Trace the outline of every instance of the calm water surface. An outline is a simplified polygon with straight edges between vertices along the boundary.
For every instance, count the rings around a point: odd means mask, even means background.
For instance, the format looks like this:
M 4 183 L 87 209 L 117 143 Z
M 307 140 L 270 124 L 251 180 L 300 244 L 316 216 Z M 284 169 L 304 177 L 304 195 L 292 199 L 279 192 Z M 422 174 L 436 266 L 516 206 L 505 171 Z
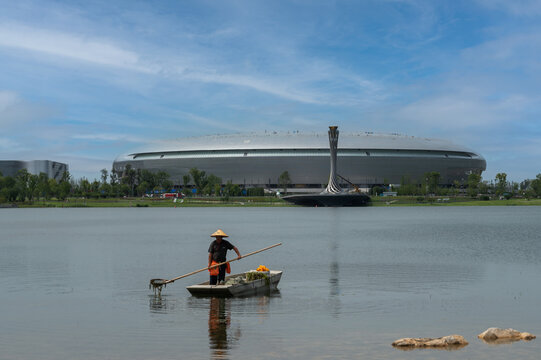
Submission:
M 541 335 L 541 207 L 413 207 L 409 208 L 288 208 L 46 209 L 0 209 L 0 359 L 402 359 L 540 359 L 541 339 L 496 346 L 482 343 L 475 336 L 489 327 L 509 327 Z M 233 273 L 256 268 L 260 264 L 285 271 L 277 293 L 268 296 L 226 299 L 191 297 L 184 286 L 207 280 L 207 272 L 183 279 L 167 287 L 159 298 L 148 289 L 148 280 L 157 277 L 172 278 L 206 266 L 209 235 L 220 226 L 243 254 L 282 241 L 282 246 L 232 263 Z M 389 345 L 400 337 L 437 337 L 451 334 L 462 334 L 471 344 L 457 351 L 426 350 L 400 351 Z

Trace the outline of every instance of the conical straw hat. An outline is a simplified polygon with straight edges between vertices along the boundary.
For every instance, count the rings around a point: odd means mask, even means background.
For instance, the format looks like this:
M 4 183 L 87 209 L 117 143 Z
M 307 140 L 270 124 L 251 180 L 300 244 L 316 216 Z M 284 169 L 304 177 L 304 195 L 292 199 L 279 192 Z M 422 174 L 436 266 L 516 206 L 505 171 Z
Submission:
M 220 229 L 218 229 L 218 230 L 209 236 L 214 237 L 218 237 L 216 236 L 224 237 L 228 237 L 228 235 Z

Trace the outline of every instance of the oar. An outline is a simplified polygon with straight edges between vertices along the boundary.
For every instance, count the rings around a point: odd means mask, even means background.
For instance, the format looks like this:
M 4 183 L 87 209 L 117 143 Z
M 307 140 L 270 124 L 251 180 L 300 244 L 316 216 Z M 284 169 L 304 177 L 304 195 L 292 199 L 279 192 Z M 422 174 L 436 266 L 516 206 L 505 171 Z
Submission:
M 153 288 L 156 292 L 157 289 L 161 293 L 162 286 L 166 286 L 166 284 L 171 283 L 175 281 L 197 273 L 210 269 L 206 267 L 177 277 L 169 280 L 163 279 L 151 279 L 150 281 L 149 288 Z M 244 258 L 255 254 L 272 248 L 280 245 L 283 243 L 278 243 L 259 250 L 243 255 L 242 254 L 242 258 Z M 220 266 L 240 259 L 236 258 L 234 259 L 211 266 L 210 268 L 215 268 Z

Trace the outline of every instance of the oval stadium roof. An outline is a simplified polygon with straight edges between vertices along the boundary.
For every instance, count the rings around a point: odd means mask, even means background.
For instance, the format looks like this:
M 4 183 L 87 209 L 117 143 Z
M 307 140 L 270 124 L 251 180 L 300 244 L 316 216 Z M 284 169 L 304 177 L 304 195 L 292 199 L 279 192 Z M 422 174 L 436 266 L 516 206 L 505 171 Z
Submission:
M 163 140 L 155 142 L 138 151 L 131 154 L 177 151 L 222 150 L 257 149 L 329 149 L 329 142 L 327 133 L 302 133 L 296 132 L 290 133 L 268 132 L 266 133 L 251 133 L 224 135 L 212 135 L 197 137 L 189 137 L 170 140 Z M 452 143 L 446 140 L 416 137 L 397 134 L 384 134 L 369 132 L 360 132 L 356 133 L 340 133 L 338 149 L 391 149 L 470 152 L 476 154 L 473 150 Z

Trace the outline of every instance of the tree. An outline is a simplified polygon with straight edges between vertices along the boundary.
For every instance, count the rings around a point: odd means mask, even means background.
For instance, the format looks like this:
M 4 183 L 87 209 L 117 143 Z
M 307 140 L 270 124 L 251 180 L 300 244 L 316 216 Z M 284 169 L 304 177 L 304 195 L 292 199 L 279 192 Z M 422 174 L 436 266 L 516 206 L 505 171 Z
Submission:
M 188 174 L 184 174 L 182 178 L 183 182 L 183 187 L 186 188 L 187 188 L 189 183 L 191 179 L 190 175 Z
M 7 198 L 8 189 L 5 186 L 5 179 L 3 176 L 1 170 L 0 173 L 0 204 L 6 202 Z
M 487 181 L 481 181 L 479 184 L 479 193 L 484 194 L 488 194 L 489 192 L 489 185 Z
M 481 175 L 474 173 L 473 173 L 468 176 L 468 187 L 467 192 L 470 197 L 476 197 L 479 193 L 479 185 L 481 181 Z
M 212 174 L 210 174 L 207 178 L 207 184 L 204 189 L 203 192 L 207 195 L 211 195 L 212 192 L 216 190 L 216 187 L 221 185 L 222 181 L 222 179 Z M 218 189 L 217 195 L 219 194 L 219 190 Z
M 57 195 L 58 199 L 62 200 L 66 199 L 72 190 L 72 186 L 70 180 L 71 180 L 71 176 L 69 172 L 65 170 L 63 174 L 57 188 Z
M 58 187 L 58 197 L 61 201 L 62 200 L 66 199 L 69 194 L 70 194 L 72 187 L 69 181 L 61 181 Z
M 290 175 L 289 175 L 288 171 L 284 171 L 279 177 L 278 180 L 279 186 L 283 189 L 283 193 L 286 193 L 288 187 L 291 183 Z
M 520 190 L 522 191 L 526 191 L 529 187 L 530 189 L 530 185 L 532 182 L 532 180 L 528 179 L 526 179 L 520 183 Z
M 159 187 L 163 190 L 168 191 L 173 187 L 173 183 L 170 180 L 170 176 L 167 172 L 163 171 L 158 171 L 158 173 L 156 173 L 156 182 Z
M 256 187 L 252 188 L 248 188 L 247 191 L 247 195 L 250 196 L 264 196 L 264 188 L 259 187 Z
M 240 196 L 242 192 L 241 191 L 240 187 L 238 185 L 234 184 L 233 185 L 231 181 L 228 181 L 226 185 L 225 184 L 224 193 L 225 197 L 234 196 Z
M 504 173 L 499 173 L 495 175 L 496 189 L 496 195 L 502 195 L 506 190 L 508 184 L 506 179 L 508 174 Z
M 18 196 L 18 191 L 16 179 L 10 176 L 4 177 L 0 176 L 0 203 L 5 201 L 12 202 L 16 201 Z
M 102 183 L 101 185 L 100 183 L 99 193 L 100 191 L 100 197 L 105 198 L 113 196 L 112 190 L 112 186 L 110 184 L 106 183 Z
M 22 169 L 17 172 L 16 179 L 16 185 L 17 187 L 19 200 L 25 202 L 28 195 L 28 183 L 31 175 L 26 169 Z
M 47 174 L 41 172 L 38 177 L 37 192 L 38 199 L 40 198 L 44 198 L 47 200 L 49 200 L 51 196 L 50 193 L 51 192 L 49 180 Z
M 29 177 L 28 182 L 28 192 L 29 200 L 32 201 L 36 195 L 38 195 L 37 191 L 39 180 L 39 179 L 38 175 L 31 174 Z
M 120 188 L 118 172 L 113 168 L 109 174 L 110 178 L 111 191 L 111 195 L 117 197 L 119 196 L 120 191 L 119 186 Z
M 425 183 L 428 192 L 430 193 L 434 193 L 434 194 L 438 193 L 440 179 L 441 177 L 440 173 L 435 171 L 431 172 L 425 173 L 426 185 Z
M 541 173 L 539 174 L 537 174 L 536 179 L 532 180 L 530 184 L 531 189 L 532 189 L 535 196 L 540 197 L 541 197 Z
M 116 170 L 113 168 L 110 173 L 109 175 L 110 179 L 110 184 L 113 186 L 117 185 L 119 182 L 118 174 Z
M 154 188 L 149 186 L 151 185 L 146 181 L 142 181 L 137 187 L 137 194 L 138 196 L 142 196 L 148 191 Z
M 136 181 L 137 172 L 132 168 L 130 164 L 127 164 L 122 177 L 122 183 L 128 185 L 130 190 L 130 194 L 132 197 L 134 193 L 134 189 Z
M 107 169 L 103 168 L 105 169 L 101 169 L 101 179 L 103 184 L 107 183 L 108 173 Z
M 148 170 L 144 169 L 143 169 L 140 174 L 140 178 L 138 182 L 139 186 L 144 183 L 146 184 L 145 186 L 147 190 L 149 190 L 153 189 L 158 186 L 158 178 L 156 174 Z
M 91 191 L 91 185 L 89 181 L 85 178 L 84 177 L 80 179 L 78 183 L 79 194 L 82 196 L 88 197 Z
M 458 180 L 454 180 L 453 183 L 453 185 L 451 189 L 452 195 L 456 197 L 459 195 L 461 186 L 460 182 Z
M 203 191 L 203 190 L 206 186 L 208 181 L 207 179 L 206 172 L 198 169 L 196 168 L 191 168 L 189 172 L 193 180 L 198 193 Z
M 52 179 L 48 179 L 49 196 L 45 196 L 47 200 L 53 197 L 57 197 L 58 195 L 59 190 L 59 186 L 57 182 L 54 178 L 50 178 Z
M 71 173 L 70 175 L 69 171 L 64 171 L 61 178 L 60 182 L 69 182 L 71 179 Z
M 402 176 L 401 180 L 400 187 L 398 187 L 397 192 L 398 195 L 417 195 L 422 194 L 422 192 L 418 184 L 412 184 L 409 176 Z

